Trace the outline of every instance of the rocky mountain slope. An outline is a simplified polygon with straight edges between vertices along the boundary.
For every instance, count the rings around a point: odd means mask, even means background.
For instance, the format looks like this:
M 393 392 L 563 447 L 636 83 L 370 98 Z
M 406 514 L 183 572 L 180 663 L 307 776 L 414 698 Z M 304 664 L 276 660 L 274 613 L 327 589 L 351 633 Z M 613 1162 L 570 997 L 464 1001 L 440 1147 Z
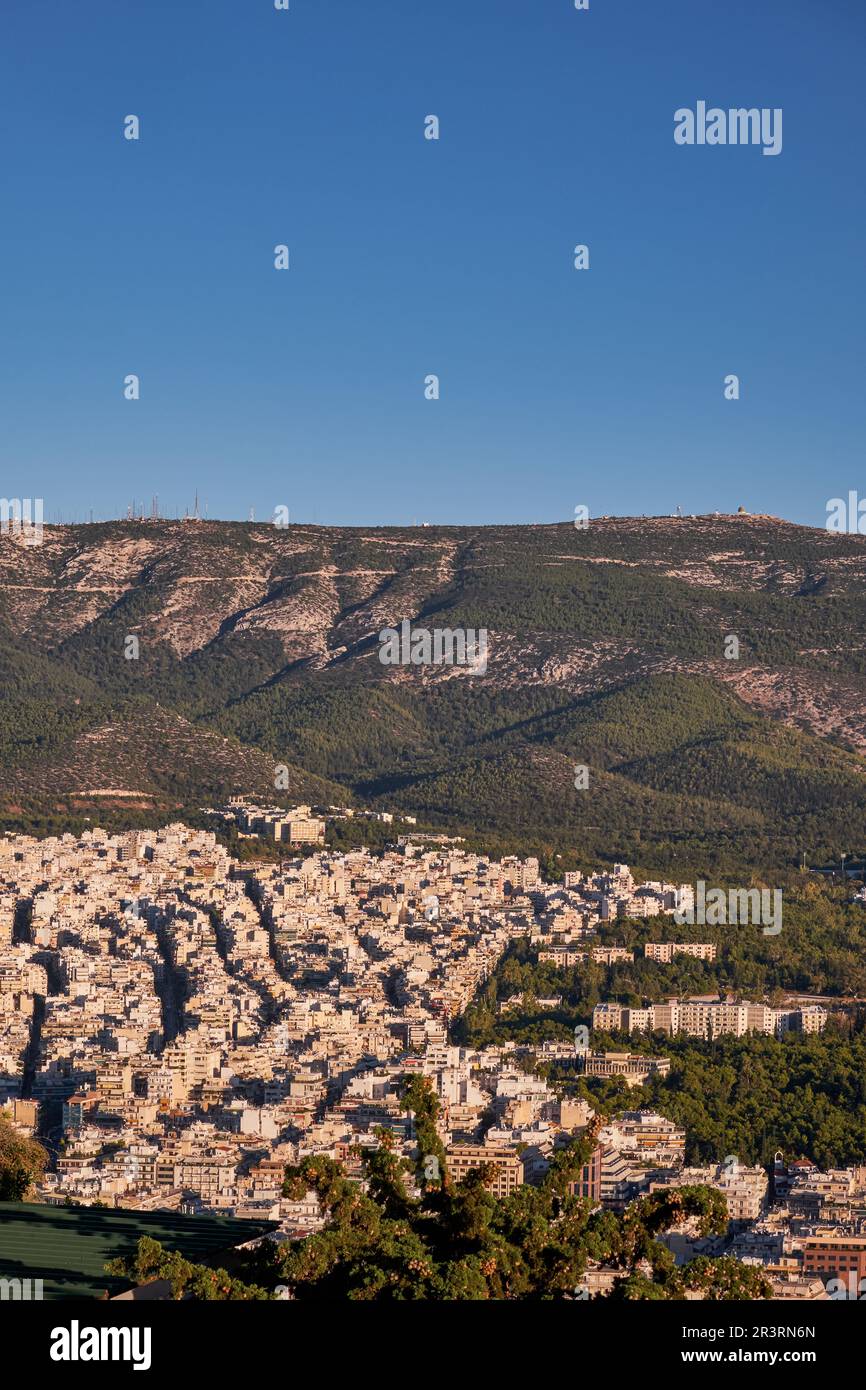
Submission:
M 862 840 L 866 741 L 866 539 L 795 526 L 774 517 L 601 518 L 582 530 L 571 526 L 336 528 L 207 522 L 134 522 L 46 528 L 41 546 L 0 535 L 0 753 L 7 824 L 36 804 L 43 810 L 83 807 L 95 792 L 135 793 L 142 808 L 212 800 L 229 790 L 268 792 L 275 763 L 291 764 L 294 799 L 387 801 L 482 832 L 543 836 L 552 847 L 581 840 L 659 856 L 745 854 L 758 842 L 762 860 L 854 848 Z M 456 666 L 382 665 L 377 634 L 405 619 L 417 627 L 486 629 L 489 653 L 484 675 Z M 588 765 L 594 795 L 575 791 L 573 764 Z

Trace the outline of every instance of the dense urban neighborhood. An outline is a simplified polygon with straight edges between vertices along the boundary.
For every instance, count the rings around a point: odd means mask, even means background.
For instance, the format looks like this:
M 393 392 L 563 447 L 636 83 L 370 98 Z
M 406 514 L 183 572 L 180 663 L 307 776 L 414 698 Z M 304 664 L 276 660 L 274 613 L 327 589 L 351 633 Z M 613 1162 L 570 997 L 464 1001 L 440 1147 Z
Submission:
M 582 1134 L 593 1142 L 571 1192 L 615 1214 L 652 1195 L 703 1185 L 722 1194 L 727 1229 L 706 1236 L 686 1218 L 661 1235 L 676 1260 L 728 1256 L 764 1274 L 778 1299 L 822 1299 L 866 1276 L 866 1167 L 855 1164 L 826 1171 L 794 1152 L 765 1167 L 722 1153 L 702 1164 L 687 1163 L 687 1129 L 649 1108 L 604 1115 L 562 1078 L 604 1078 L 630 1089 L 670 1070 L 664 1039 L 821 1033 L 831 1011 L 807 999 L 675 998 L 638 1007 L 601 999 L 572 1038 L 467 1047 L 455 1041 L 455 1026 L 517 942 L 550 966 L 615 965 L 641 954 L 656 965 L 717 959 L 715 942 L 661 937 L 635 949 L 599 940 L 600 928 L 628 920 L 667 924 L 694 892 L 690 884 L 636 882 L 625 864 L 599 874 L 566 871 L 561 882 L 546 882 L 532 856 L 490 859 L 443 837 L 400 835 L 385 850 L 324 848 L 325 809 L 276 810 L 235 799 L 214 813 L 256 841 L 284 844 L 285 858 L 237 860 L 214 832 L 178 824 L 114 834 L 97 828 L 46 839 L 9 833 L 0 840 L 0 1110 L 22 1136 L 38 1136 L 50 1156 L 29 1200 L 269 1221 L 273 1241 L 303 1240 L 321 1230 L 329 1216 L 314 1187 L 286 1192 L 285 1174 L 315 1155 L 337 1161 L 348 1176 L 366 1183 L 364 1157 L 383 1145 L 415 1163 L 421 1121 L 405 1100 L 407 1080 L 424 1078 L 436 1100 L 435 1132 L 451 1182 L 478 1171 L 496 1198 L 542 1183 L 559 1151 Z M 575 1298 L 609 1293 L 620 1276 L 601 1260 L 590 1264 Z M 609 1034 L 644 1036 L 642 1051 L 609 1045 Z M 514 994 L 497 1005 L 505 1020 L 526 1002 Z M 534 1007 L 555 1011 L 562 1000 L 535 998 Z

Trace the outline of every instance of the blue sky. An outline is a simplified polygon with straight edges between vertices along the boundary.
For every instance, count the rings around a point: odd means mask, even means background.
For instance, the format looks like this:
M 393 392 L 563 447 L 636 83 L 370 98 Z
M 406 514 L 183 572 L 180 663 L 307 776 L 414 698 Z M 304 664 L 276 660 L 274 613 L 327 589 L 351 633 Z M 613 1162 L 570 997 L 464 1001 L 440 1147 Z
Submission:
M 0 167 L 3 190 L 0 379 L 0 493 L 44 498 L 45 519 L 120 515 L 134 496 L 172 515 L 199 495 L 212 516 L 264 519 L 283 504 L 293 520 L 337 524 L 564 521 L 583 503 L 595 514 L 751 509 L 821 526 L 828 497 L 865 489 L 863 74 L 866 6 L 856 0 L 594 0 L 580 13 L 570 0 L 293 0 L 287 14 L 267 0 L 5 0 L 0 49 Z M 673 141 L 674 111 L 704 99 L 711 105 L 783 108 L 783 153 L 772 158 L 753 147 L 678 147 Z M 289 244 L 291 270 L 273 270 L 275 244 Z M 123 400 L 126 374 L 141 376 L 141 400 Z M 590 270 L 573 270 L 574 244 L 590 246 Z M 141 117 L 140 141 L 123 139 L 125 115 Z M 439 142 L 422 138 L 427 114 L 441 119 Z M 726 374 L 740 376 L 741 399 L 724 400 Z M 440 400 L 424 400 L 424 377 L 440 376 Z

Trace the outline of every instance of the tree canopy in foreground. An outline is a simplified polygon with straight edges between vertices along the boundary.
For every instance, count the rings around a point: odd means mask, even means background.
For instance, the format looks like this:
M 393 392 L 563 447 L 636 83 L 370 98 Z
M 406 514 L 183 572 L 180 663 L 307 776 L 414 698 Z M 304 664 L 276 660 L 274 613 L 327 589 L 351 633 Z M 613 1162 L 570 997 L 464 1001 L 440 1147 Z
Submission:
M 296 1300 L 564 1300 L 584 1297 L 588 1266 L 605 1265 L 617 1278 L 609 1297 L 617 1299 L 683 1299 L 690 1293 L 709 1299 L 748 1300 L 771 1297 L 771 1287 L 761 1272 L 732 1259 L 697 1258 L 680 1267 L 658 1237 L 684 1222 L 696 1238 L 725 1232 L 728 1218 L 723 1194 L 707 1186 L 687 1186 L 651 1194 L 631 1203 L 623 1214 L 601 1210 L 572 1192 L 594 1148 L 599 1121 L 555 1153 L 540 1185 L 524 1185 L 500 1199 L 488 1189 L 495 1170 L 484 1163 L 457 1183 L 451 1180 L 435 1124 L 439 1103 L 427 1079 L 416 1076 L 404 1082 L 403 1107 L 413 1113 L 417 1146 L 414 1184 L 409 1181 L 412 1165 L 397 1153 L 392 1134 L 379 1130 L 377 1147 L 360 1150 L 365 1183 L 350 1180 L 341 1164 L 324 1155 L 311 1155 L 286 1171 L 284 1196 L 298 1201 L 313 1189 L 327 1222 L 318 1233 L 277 1246 L 268 1242 L 242 1255 L 237 1277 L 189 1265 L 149 1241 L 140 1243 L 138 1256 L 123 1271 L 135 1279 L 171 1278 L 176 1297 L 211 1298 L 259 1297 L 280 1285 Z

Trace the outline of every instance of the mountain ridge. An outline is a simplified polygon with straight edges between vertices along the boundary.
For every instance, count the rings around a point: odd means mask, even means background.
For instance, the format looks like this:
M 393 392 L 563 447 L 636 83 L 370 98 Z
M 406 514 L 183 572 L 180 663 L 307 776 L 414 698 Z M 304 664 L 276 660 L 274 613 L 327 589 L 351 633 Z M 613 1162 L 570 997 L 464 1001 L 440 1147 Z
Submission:
M 130 521 L 45 528 L 41 546 L 0 535 L 0 757 L 7 805 L 44 807 L 102 787 L 186 805 L 233 791 L 266 794 L 275 764 L 291 765 L 294 800 L 384 801 L 486 834 L 529 837 L 533 819 L 520 794 L 498 808 L 487 784 L 498 772 L 513 791 L 521 756 L 535 793 L 537 827 L 552 850 L 575 844 L 590 821 L 566 791 L 566 758 L 594 769 L 605 824 L 620 846 L 670 857 L 677 812 L 696 853 L 719 861 L 727 833 L 746 863 L 750 834 L 787 861 L 800 852 L 829 852 L 836 837 L 862 844 L 866 729 L 866 538 L 804 527 L 773 517 L 741 515 L 597 519 L 581 529 L 570 523 L 477 527 L 335 527 L 206 521 Z M 490 654 L 483 677 L 458 666 L 384 666 L 378 659 L 378 633 L 407 619 L 415 626 L 486 629 Z M 756 743 L 764 743 L 770 763 L 763 814 L 736 783 L 739 756 L 753 779 Z M 616 692 L 641 728 L 629 755 L 608 756 L 616 741 Z M 701 735 L 662 746 L 670 709 L 679 707 Z M 715 837 L 700 792 L 700 776 L 711 777 L 714 797 L 727 808 Z M 802 815 L 791 800 L 792 760 L 803 759 Z M 827 779 L 838 782 L 839 807 L 827 808 Z M 546 748 L 553 756 L 547 785 L 537 755 Z M 595 832 L 583 836 L 601 854 L 605 847 Z M 127 660 L 130 636 L 138 641 L 137 657 Z M 731 636 L 740 652 L 728 659 Z

